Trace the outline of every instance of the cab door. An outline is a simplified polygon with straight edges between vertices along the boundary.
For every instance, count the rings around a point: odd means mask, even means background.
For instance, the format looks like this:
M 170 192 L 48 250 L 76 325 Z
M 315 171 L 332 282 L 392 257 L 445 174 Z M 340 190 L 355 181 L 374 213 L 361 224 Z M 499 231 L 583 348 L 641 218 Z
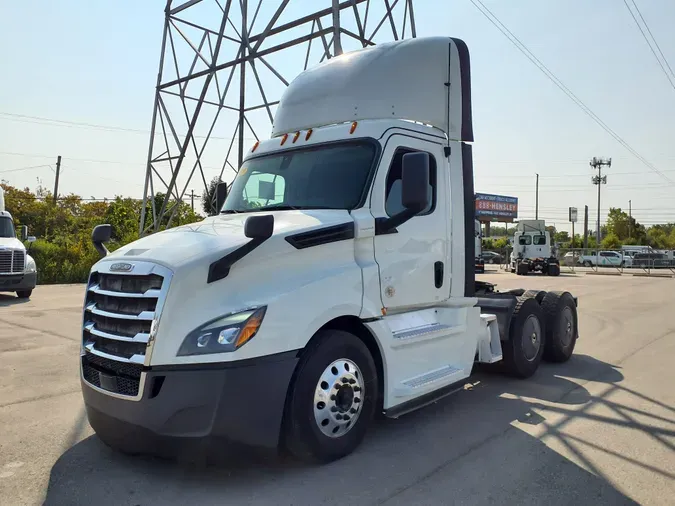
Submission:
M 376 220 L 390 217 L 402 211 L 402 160 L 405 153 L 424 152 L 430 155 L 429 204 L 425 210 L 388 233 L 375 233 L 375 256 L 380 272 L 380 288 L 383 307 L 392 310 L 433 305 L 449 298 L 450 292 L 451 268 L 448 261 L 449 239 L 448 174 L 438 168 L 445 167 L 444 153 L 440 144 L 398 134 L 389 137 L 384 149 L 379 168 L 374 182 L 371 203 L 371 211 Z

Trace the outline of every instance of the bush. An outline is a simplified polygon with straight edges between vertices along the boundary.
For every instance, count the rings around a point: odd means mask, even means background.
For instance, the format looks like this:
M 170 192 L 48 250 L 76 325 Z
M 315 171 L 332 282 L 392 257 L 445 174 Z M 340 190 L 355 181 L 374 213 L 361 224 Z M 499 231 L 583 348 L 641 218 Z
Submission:
M 138 238 L 138 227 L 142 205 L 140 200 L 118 197 L 110 201 L 98 202 L 88 202 L 76 195 L 69 195 L 60 199 L 55 206 L 49 193 L 39 189 L 35 194 L 26 188 L 21 190 L 6 184 L 1 184 L 5 191 L 5 202 L 7 210 L 12 214 L 16 226 L 25 225 L 29 226 L 29 234 L 38 238 L 29 248 L 29 254 L 35 259 L 38 273 L 38 284 L 77 283 L 85 283 L 92 265 L 100 258 L 91 241 L 91 232 L 97 224 L 110 223 L 113 229 L 112 241 L 105 246 L 111 251 Z M 194 213 L 187 204 L 181 203 L 173 222 L 173 226 L 198 221 L 203 218 Z M 158 193 L 155 197 L 155 203 L 157 207 L 161 206 L 164 197 Z

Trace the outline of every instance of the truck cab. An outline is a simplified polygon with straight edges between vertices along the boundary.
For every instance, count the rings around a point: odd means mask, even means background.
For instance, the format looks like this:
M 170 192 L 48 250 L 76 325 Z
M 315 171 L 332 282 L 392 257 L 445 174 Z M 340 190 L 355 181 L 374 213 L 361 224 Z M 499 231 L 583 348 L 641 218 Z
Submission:
M 19 298 L 28 299 L 36 285 L 37 271 L 35 261 L 28 253 L 23 241 L 32 243 L 36 238 L 27 236 L 27 226 L 21 226 L 17 234 L 11 214 L 5 210 L 5 204 L 4 189 L 0 187 L 0 292 L 15 292 Z
M 160 453 L 177 445 L 206 441 L 216 449 L 229 442 L 287 450 L 299 458 L 325 463 L 347 455 L 360 444 L 376 411 L 395 418 L 458 390 L 477 362 L 502 363 L 506 372 L 521 378 L 532 376 L 543 358 L 562 362 L 571 356 L 577 337 L 576 300 L 568 292 L 544 293 L 532 298 L 523 291 L 499 293 L 493 285 L 475 282 L 475 231 L 469 53 L 461 39 L 437 37 L 384 44 L 336 57 L 299 75 L 286 90 L 276 112 L 271 138 L 252 145 L 214 218 L 147 236 L 108 255 L 103 244 L 111 235 L 110 225 L 97 226 L 91 239 L 104 257 L 92 267 L 84 303 L 80 357 L 82 390 L 89 422 L 104 442 L 122 451 Z M 408 76 L 415 76 L 413 91 Z
M 545 222 L 541 220 L 521 220 L 517 225 L 513 240 L 513 247 L 511 255 L 511 272 L 521 275 L 536 272 L 556 276 L 560 273 L 559 261 L 553 254 L 552 237 L 545 227 Z

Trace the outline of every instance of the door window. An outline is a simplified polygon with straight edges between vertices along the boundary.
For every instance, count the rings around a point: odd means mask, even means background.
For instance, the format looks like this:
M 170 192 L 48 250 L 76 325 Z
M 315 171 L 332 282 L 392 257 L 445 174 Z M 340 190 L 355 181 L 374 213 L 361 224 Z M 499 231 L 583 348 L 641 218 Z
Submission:
M 395 152 L 392 161 L 386 180 L 385 201 L 385 210 L 388 216 L 393 216 L 405 210 L 402 204 L 402 160 L 404 154 L 418 152 L 414 150 L 401 148 Z M 436 171 L 436 162 L 434 156 L 429 153 L 430 163 L 429 185 L 428 189 L 429 203 L 425 209 L 417 216 L 430 214 L 434 211 L 436 203 L 436 188 L 437 184 Z
M 545 245 L 546 243 L 546 236 L 542 235 L 541 235 L 533 237 L 533 241 L 534 245 L 539 245 L 537 246 Z
M 524 235 L 519 237 L 519 245 L 524 245 L 522 246 L 531 245 L 532 241 L 532 240 L 531 236 L 527 235 Z

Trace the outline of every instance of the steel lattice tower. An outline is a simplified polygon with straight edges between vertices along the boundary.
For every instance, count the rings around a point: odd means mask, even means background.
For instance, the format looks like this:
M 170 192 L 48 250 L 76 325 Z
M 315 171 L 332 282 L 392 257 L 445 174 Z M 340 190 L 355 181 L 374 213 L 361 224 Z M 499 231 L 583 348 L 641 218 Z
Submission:
M 209 181 L 215 177 L 228 181 L 235 175 L 248 145 L 258 140 L 258 130 L 264 138 L 270 130 L 276 103 L 291 79 L 303 70 L 338 54 L 382 42 L 416 36 L 413 0 L 250 0 L 167 0 L 146 170 L 140 233 L 144 235 L 170 226 L 178 206 L 193 187 L 207 189 Z M 159 192 L 167 195 L 163 200 L 154 198 Z M 326 8 L 314 11 L 322 2 Z

